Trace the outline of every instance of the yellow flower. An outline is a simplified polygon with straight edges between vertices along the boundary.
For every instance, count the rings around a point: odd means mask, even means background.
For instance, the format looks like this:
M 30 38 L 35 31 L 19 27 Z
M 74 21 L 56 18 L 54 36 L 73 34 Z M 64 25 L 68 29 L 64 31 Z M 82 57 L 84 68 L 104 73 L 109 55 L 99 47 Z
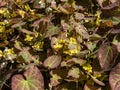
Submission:
M 25 17 L 26 12 L 22 10 L 18 10 L 19 15 L 23 18 Z
M 14 48 L 8 49 L 9 48 L 5 48 L 4 52 L 8 54 L 14 54 Z
M 30 10 L 31 15 L 35 15 L 35 14 L 34 10 Z
M 26 11 L 30 11 L 31 10 L 28 4 L 27 3 L 24 7 Z
M 0 22 L 0 25 L 5 25 L 5 23 L 4 22 Z
M 85 70 L 89 72 L 90 74 L 92 72 L 92 68 L 90 64 L 88 63 L 84 65 L 83 68 Z
M 101 21 L 100 18 L 101 20 L 100 14 L 101 16 L 101 11 L 97 11 L 96 15 L 97 19 L 96 17 L 96 22 L 95 22 L 97 26 L 99 26 Z
M 101 73 L 98 73 L 93 75 L 95 76 L 93 77 L 98 78 L 102 76 Z
M 0 14 L 3 14 L 5 11 L 1 9 L 0 12 Z
M 8 18 L 10 15 L 10 13 L 8 9 L 7 8 L 4 8 L 0 9 L 0 14 L 3 15 L 3 16 Z
M 63 45 L 58 43 L 54 45 L 53 48 L 56 49 L 60 49 L 64 46 Z
M 21 2 L 21 0 L 16 0 L 17 3 Z
M 33 37 L 27 34 L 25 39 L 23 40 L 28 41 L 32 41 L 33 39 Z
M 18 15 L 17 12 L 15 12 L 15 11 L 11 13 L 11 17 L 16 17 Z
M 10 60 L 13 58 L 14 54 L 14 48 L 8 49 L 9 48 L 5 48 L 5 50 L 3 52 L 3 57 L 7 59 L 11 59 Z
M 5 28 L 5 27 L 0 25 L 0 33 L 4 32 Z
M 80 47 L 79 47 L 75 49 L 66 50 L 62 52 L 69 55 L 74 55 L 78 53 L 79 53 L 80 49 Z
M 3 55 L 3 53 L 1 49 L 0 51 L 0 57 L 4 56 Z
M 32 46 L 32 48 L 38 51 L 41 51 L 43 47 L 44 43 L 45 42 L 38 42 L 38 43 Z
M 64 43 L 67 41 L 61 39 L 55 38 L 54 42 L 55 40 L 55 44 L 53 46 L 54 49 L 58 50 L 62 48 Z
M 76 44 L 77 44 L 77 42 L 75 38 L 71 37 L 69 43 Z
M 58 43 L 65 43 L 66 41 L 62 39 L 58 40 Z
M 68 41 L 67 39 L 65 43 L 68 49 L 62 52 L 69 55 L 74 55 L 80 52 L 81 48 L 80 45 L 79 45 L 74 37 L 70 37 L 70 39 Z

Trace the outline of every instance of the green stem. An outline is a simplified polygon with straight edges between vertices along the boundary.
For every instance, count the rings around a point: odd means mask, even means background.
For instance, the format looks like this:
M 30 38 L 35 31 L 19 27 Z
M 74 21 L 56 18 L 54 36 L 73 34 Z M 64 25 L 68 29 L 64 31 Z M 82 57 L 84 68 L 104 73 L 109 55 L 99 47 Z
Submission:
M 79 86 L 78 83 L 79 83 L 77 79 L 76 84 L 76 90 L 79 90 Z

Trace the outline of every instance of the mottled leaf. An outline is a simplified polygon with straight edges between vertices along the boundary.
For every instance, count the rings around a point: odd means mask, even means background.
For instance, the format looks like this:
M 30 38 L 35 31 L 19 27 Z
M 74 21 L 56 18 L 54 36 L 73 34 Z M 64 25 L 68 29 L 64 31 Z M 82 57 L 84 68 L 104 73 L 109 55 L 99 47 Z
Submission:
M 110 0 L 111 2 L 112 3 L 104 6 L 103 7 L 104 0 L 97 0 L 98 4 L 102 7 L 100 8 L 107 10 L 112 9 L 116 7 L 119 7 L 120 2 L 118 1 L 120 0 Z
M 21 44 L 21 42 L 15 41 L 14 47 L 19 50 L 22 51 L 22 48 L 20 44 Z
M 87 84 L 85 84 L 84 89 L 85 90 L 102 90 L 100 86 L 96 86 L 92 85 L 94 86 Z
M 42 20 L 40 19 L 35 21 L 34 21 L 32 25 L 34 27 L 38 29 L 40 26 L 39 25 Z
M 22 26 L 26 24 L 26 22 L 21 22 L 17 23 L 11 26 L 11 28 L 14 28 Z
M 51 77 L 50 80 L 50 84 L 53 86 L 58 86 L 56 85 L 61 84 L 61 81 L 62 83 L 67 76 L 68 72 L 68 70 L 67 69 L 54 69 L 56 70 L 52 70 L 50 73 Z M 64 73 L 64 74 L 63 75 L 63 73 Z
M 12 90 L 44 90 L 44 82 L 43 77 L 41 73 L 37 67 L 33 65 L 31 66 L 30 67 L 30 68 L 25 71 L 23 75 L 19 74 L 13 76 L 12 79 Z
M 50 26 L 48 30 L 46 32 L 44 37 L 47 38 L 47 37 L 51 37 L 53 35 L 58 34 L 58 27 L 54 26 Z
M 76 79 L 78 79 L 82 73 L 79 68 L 75 67 L 74 67 L 70 69 L 68 73 L 68 76 L 70 76 Z
M 92 51 L 96 48 L 96 44 L 91 42 L 87 42 L 87 45 L 86 45 L 89 50 Z
M 119 1 L 119 0 L 115 2 L 113 2 L 113 3 L 106 6 L 101 9 L 103 9 L 107 10 L 112 9 L 116 7 L 119 7 L 120 2 Z
M 22 52 L 21 50 L 18 56 L 22 59 L 24 59 L 22 60 L 26 63 L 30 63 L 32 60 L 36 60 L 35 59 L 30 53 L 27 47 L 24 47 L 22 50 Z
M 22 22 L 21 18 L 13 18 L 9 20 L 9 24 L 11 25 L 14 25 L 20 22 Z
M 3 88 L 6 82 L 16 70 L 15 69 L 7 70 L 6 68 L 6 71 L 4 66 L 2 65 L 4 65 L 3 62 L 0 66 L 0 90 L 4 90 L 1 88 Z M 1 68 L 3 68 L 3 66 L 5 71 L 2 71 Z M 7 67 L 7 64 L 6 65 Z
M 115 44 L 117 48 L 118 52 L 120 52 L 120 41 L 119 43 L 115 43 Z
M 70 66 L 70 67 L 75 64 L 77 64 L 82 65 L 86 63 L 86 60 L 85 60 L 78 58 L 72 58 L 66 61 L 62 61 L 61 64 L 62 67 L 66 66 Z
M 120 76 L 120 63 L 118 63 L 111 71 L 110 73 L 109 82 L 112 89 L 113 90 L 120 90 L 120 78 L 119 80 Z
M 35 32 L 30 31 L 25 29 L 21 29 L 20 31 L 27 34 L 31 35 L 35 35 Z
M 105 84 L 101 81 L 96 78 L 90 74 L 90 73 L 86 72 L 89 76 L 90 75 L 90 76 L 94 82 L 98 84 L 98 85 L 105 86 Z
M 111 19 L 114 25 L 116 25 L 120 23 L 120 17 L 117 16 L 113 17 L 115 16 L 111 17 Z
M 105 21 L 101 23 L 100 27 L 103 28 L 109 27 L 112 28 L 113 26 L 113 21 L 111 20 L 105 20 Z
M 0 0 L 0 7 L 2 7 L 6 5 L 7 3 L 7 1 L 5 0 Z
M 97 34 L 92 34 L 94 35 L 91 35 L 89 39 L 92 40 L 98 40 L 102 37 L 101 36 Z
M 0 47 L 4 47 L 8 45 L 10 43 L 7 41 L 2 42 L 0 43 Z
M 61 78 L 62 80 L 61 76 L 56 73 L 54 73 L 51 71 L 50 73 L 52 77 L 50 79 L 50 85 L 54 86 L 58 86 L 56 85 L 60 84 Z
M 79 25 L 75 27 L 76 32 L 82 36 L 82 37 L 86 39 L 89 38 L 89 35 L 86 28 L 85 29 L 84 25 Z
M 71 14 L 74 10 L 73 6 L 72 8 L 71 5 L 67 4 L 63 5 L 59 4 L 58 7 L 61 12 L 65 14 Z
M 85 18 L 84 14 L 76 12 L 75 13 L 75 19 L 79 21 Z
M 113 28 L 109 30 L 111 30 L 111 32 L 109 33 L 115 34 L 119 34 L 120 33 L 120 29 L 117 29 Z
M 105 86 L 105 84 L 101 81 L 92 76 L 91 77 L 95 83 L 99 84 L 97 85 Z
M 118 54 L 118 53 L 117 49 L 115 45 L 110 45 L 110 43 L 104 43 L 106 44 L 102 44 L 98 51 L 98 57 L 101 68 L 101 69 L 106 70 L 112 69 L 111 68 L 115 63 L 116 58 Z
M 97 0 L 98 4 L 102 7 L 102 2 L 103 4 L 104 0 Z
M 44 66 L 49 68 L 52 69 L 58 67 L 61 61 L 61 56 L 57 55 L 51 55 L 53 56 L 49 56 L 44 62 Z

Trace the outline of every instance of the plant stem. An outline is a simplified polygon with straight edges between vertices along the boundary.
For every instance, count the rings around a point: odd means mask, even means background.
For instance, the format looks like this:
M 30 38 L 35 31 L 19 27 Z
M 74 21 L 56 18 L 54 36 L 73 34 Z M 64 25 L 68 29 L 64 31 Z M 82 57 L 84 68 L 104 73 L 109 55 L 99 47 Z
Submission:
M 79 85 L 78 79 L 76 82 L 76 90 L 80 90 L 79 89 L 78 83 Z

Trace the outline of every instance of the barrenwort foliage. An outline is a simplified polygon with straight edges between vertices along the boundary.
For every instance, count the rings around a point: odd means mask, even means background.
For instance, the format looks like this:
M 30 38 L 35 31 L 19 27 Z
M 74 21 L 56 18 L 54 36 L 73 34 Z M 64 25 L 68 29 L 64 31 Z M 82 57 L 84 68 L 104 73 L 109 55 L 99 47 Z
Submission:
M 120 0 L 0 0 L 0 90 L 120 90 L 120 64 L 119 60 L 120 56 Z

